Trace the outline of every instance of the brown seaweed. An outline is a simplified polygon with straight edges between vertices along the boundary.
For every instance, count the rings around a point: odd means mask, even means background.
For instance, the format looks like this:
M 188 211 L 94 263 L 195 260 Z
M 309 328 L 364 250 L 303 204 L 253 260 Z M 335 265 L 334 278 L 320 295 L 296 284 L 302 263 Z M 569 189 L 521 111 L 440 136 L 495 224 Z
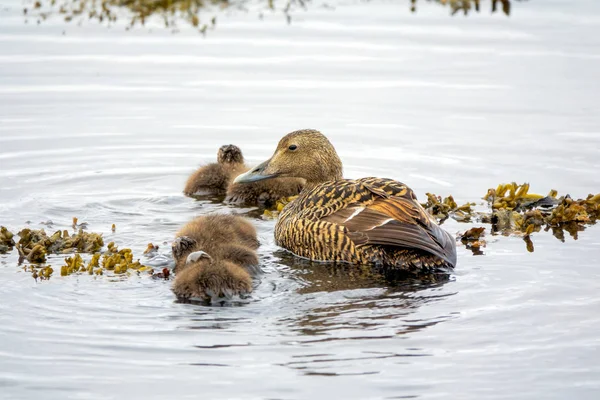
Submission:
M 14 234 L 9 231 L 6 227 L 2 226 L 0 228 L 0 253 L 5 253 L 12 250 L 12 249 L 15 245 L 14 236 Z
M 273 207 L 264 210 L 262 215 L 263 219 L 276 219 L 285 206 L 290 202 L 297 198 L 299 196 L 291 196 L 277 200 Z
M 94 254 L 86 266 L 80 254 L 76 254 L 72 257 L 66 257 L 65 264 L 61 268 L 61 276 L 67 276 L 76 273 L 86 273 L 90 275 L 103 275 L 106 271 L 110 271 L 116 275 L 122 275 L 131 272 L 135 272 L 139 273 L 147 271 L 152 275 L 153 269 L 141 264 L 139 260 L 133 261 L 133 254 L 131 249 L 125 248 L 120 250 L 113 242 L 109 242 L 107 251 L 103 254 L 99 253 Z
M 451 15 L 454 15 L 460 12 L 465 16 L 473 12 L 480 12 L 481 8 L 481 0 L 428 0 L 428 1 L 437 3 L 442 5 L 449 6 Z M 500 10 L 507 16 L 510 16 L 511 10 L 511 0 L 491 0 L 491 12 L 494 13 Z M 411 0 L 411 11 L 415 12 L 417 0 Z
M 43 229 L 37 230 L 26 228 L 17 233 L 20 239 L 18 243 L 21 252 L 26 258 L 32 262 L 44 262 L 46 258 L 38 257 L 37 259 L 42 261 L 32 261 L 30 254 L 36 246 L 40 246 L 44 249 L 44 253 L 53 254 L 70 253 L 76 251 L 86 253 L 92 253 L 100 250 L 104 244 L 102 234 L 85 232 L 81 229 L 75 234 L 69 235 L 68 231 L 57 231 L 49 237 Z
M 483 255 L 481 248 L 486 246 L 486 241 L 482 238 L 485 234 L 485 227 L 473 227 L 458 236 L 462 244 L 464 244 L 466 248 L 472 251 L 474 255 Z
M 103 275 L 107 270 L 116 275 L 122 275 L 131 272 L 140 273 L 146 271 L 150 276 L 154 273 L 153 269 L 141 264 L 139 260 L 134 261 L 132 250 L 126 247 L 120 251 L 113 241 L 107 245 L 107 249 L 103 254 L 100 252 L 104 245 L 102 234 L 90 232 L 84 232 L 80 225 L 74 217 L 72 226 L 79 227 L 79 231 L 71 236 L 67 230 L 57 231 L 49 237 L 43 229 L 35 229 L 25 228 L 18 232 L 19 241 L 15 244 L 12 233 L 2 226 L 0 230 L 0 239 L 3 246 L 5 242 L 7 250 L 16 247 L 19 254 L 19 265 L 26 261 L 31 264 L 24 267 L 24 270 L 31 272 L 34 279 L 48 280 L 53 272 L 52 266 L 45 265 L 48 254 L 58 254 L 75 253 L 65 258 L 65 265 L 61 266 L 60 271 L 61 276 L 66 276 L 77 273 L 86 273 L 92 275 Z M 81 254 L 92 253 L 91 259 L 85 264 Z M 155 252 L 159 246 L 152 246 Z
M 460 222 L 470 222 L 473 216 L 472 206 L 476 203 L 467 203 L 460 206 L 456 203 L 452 195 L 449 196 L 442 199 L 441 197 L 430 193 L 426 193 L 427 201 L 421 204 L 433 217 L 437 219 L 440 224 L 448 218 L 451 217 Z
M 444 198 L 427 192 L 427 202 L 421 205 L 442 224 L 449 216 L 459 222 L 467 222 L 476 221 L 483 223 L 490 224 L 492 235 L 501 234 L 506 236 L 513 235 L 522 237 L 526 244 L 528 251 L 533 252 L 534 248 L 532 234 L 542 231 L 551 231 L 556 238 L 564 242 L 565 238 L 565 231 L 576 241 L 578 237 L 578 233 L 584 230 L 587 226 L 595 224 L 600 217 L 600 194 L 590 194 L 584 199 L 573 200 L 569 194 L 559 197 L 557 191 L 553 189 L 546 195 L 531 193 L 529 183 L 519 184 L 512 182 L 488 189 L 483 198 L 488 203 L 488 211 L 474 211 L 472 207 L 476 203 L 468 203 L 459 207 L 451 195 Z M 469 240 L 460 239 L 471 250 L 478 247 L 472 245 Z
M 166 28 L 176 31 L 179 22 L 184 21 L 203 34 L 216 26 L 217 15 L 221 10 L 233 8 L 240 10 L 246 10 L 245 1 L 216 0 L 68 0 L 31 0 L 28 7 L 23 8 L 24 19 L 36 18 L 38 24 L 50 17 L 57 14 L 63 17 L 65 22 L 77 21 L 81 24 L 86 19 L 93 20 L 110 25 L 116 22 L 119 16 L 126 16 L 128 23 L 127 29 L 137 26 L 143 26 L 152 18 L 161 20 Z M 465 15 L 480 11 L 480 0 L 427 0 L 450 8 L 450 14 L 454 15 L 461 12 Z M 310 0 L 288 0 L 278 4 L 272 0 L 267 0 L 265 6 L 272 11 L 280 11 L 290 24 L 294 10 L 307 8 Z M 511 0 L 491 0 L 491 13 L 501 10 L 508 17 L 511 11 Z M 416 12 L 417 0 L 411 0 L 410 11 Z M 263 15 L 261 11 L 258 16 L 262 19 Z
M 556 238 L 564 242 L 564 231 L 567 231 L 576 241 L 579 232 L 584 230 L 586 226 L 593 225 L 600 217 L 600 194 L 590 194 L 585 199 L 573 200 L 570 195 L 558 197 L 558 192 L 552 189 L 546 196 L 528 193 L 530 187 L 528 182 L 518 186 L 515 182 L 508 184 L 501 184 L 496 188 L 489 189 L 484 197 L 492 209 L 489 218 L 484 218 L 481 222 L 490 222 L 492 226 L 492 233 L 512 234 L 522 236 L 528 251 L 533 253 L 534 247 L 531 237 L 533 233 L 543 231 L 551 231 Z

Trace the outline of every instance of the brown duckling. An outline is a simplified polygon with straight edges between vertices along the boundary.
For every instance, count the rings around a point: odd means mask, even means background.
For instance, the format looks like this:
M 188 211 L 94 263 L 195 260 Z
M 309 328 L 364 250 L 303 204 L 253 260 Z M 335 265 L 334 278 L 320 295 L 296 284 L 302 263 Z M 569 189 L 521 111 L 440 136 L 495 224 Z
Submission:
M 228 188 L 225 201 L 227 203 L 238 205 L 256 205 L 269 208 L 273 207 L 276 203 L 280 199 L 298 195 L 301 191 L 304 185 L 303 180 L 292 178 L 278 178 L 273 180 L 263 181 L 259 181 L 249 184 L 232 183 Z
M 229 298 L 235 295 L 243 295 L 251 292 L 252 288 L 252 278 L 248 271 L 240 265 L 224 260 L 215 260 L 203 251 L 197 251 L 190 254 L 187 260 L 186 267 L 176 274 L 172 289 L 179 300 L 188 300 L 191 298 L 209 299 L 213 297 L 225 297 Z
M 188 223 L 177 233 L 177 237 L 172 245 L 173 256 L 176 264 L 174 269 L 175 277 L 173 290 L 179 299 L 187 299 L 191 297 L 208 298 L 214 296 L 223 296 L 230 297 L 235 294 L 243 294 L 251 291 L 252 277 L 260 271 L 256 251 L 259 244 L 254 226 L 244 218 L 232 215 L 217 214 L 198 217 Z
M 303 180 L 296 178 L 283 178 L 275 179 L 265 182 L 258 182 L 245 185 L 231 184 L 232 180 L 241 173 L 248 171 L 249 167 L 245 166 L 243 155 L 239 147 L 232 145 L 224 145 L 219 149 L 216 163 L 209 164 L 200 168 L 189 177 L 183 193 L 189 196 L 198 193 L 206 192 L 226 196 L 224 202 L 237 205 L 257 205 L 265 207 L 272 207 L 278 199 L 298 195 L 303 188 Z
M 403 183 L 390 179 L 381 178 L 343 179 L 341 161 L 333 146 L 325 136 L 316 130 L 299 130 L 284 136 L 280 141 L 272 157 L 234 180 L 235 183 L 247 183 L 279 177 L 297 177 L 305 179 L 306 185 L 298 197 L 284 207 L 275 226 L 275 243 L 297 255 L 312 260 L 372 265 L 384 270 L 398 270 L 422 273 L 451 270 L 456 265 L 456 246 L 454 238 L 439 226 L 434 219 L 421 206 L 412 190 Z
M 189 196 L 199 192 L 206 192 L 215 194 L 224 195 L 233 178 L 249 169 L 245 166 L 243 156 L 240 148 L 234 145 L 224 145 L 219 148 L 217 156 L 217 162 L 206 165 L 200 168 L 191 175 L 188 179 L 183 193 Z

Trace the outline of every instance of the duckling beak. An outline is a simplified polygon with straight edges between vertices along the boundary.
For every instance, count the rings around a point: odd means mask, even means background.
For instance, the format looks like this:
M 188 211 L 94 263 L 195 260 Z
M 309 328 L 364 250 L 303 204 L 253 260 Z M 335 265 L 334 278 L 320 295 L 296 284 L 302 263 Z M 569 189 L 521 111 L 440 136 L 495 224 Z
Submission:
M 278 174 L 266 174 L 265 171 L 269 165 L 270 159 L 266 161 L 249 170 L 249 171 L 238 176 L 234 179 L 233 183 L 249 183 L 269 179 L 278 176 Z
M 196 262 L 203 258 L 212 259 L 209 254 L 203 251 L 197 251 L 189 254 L 186 260 L 186 265 Z

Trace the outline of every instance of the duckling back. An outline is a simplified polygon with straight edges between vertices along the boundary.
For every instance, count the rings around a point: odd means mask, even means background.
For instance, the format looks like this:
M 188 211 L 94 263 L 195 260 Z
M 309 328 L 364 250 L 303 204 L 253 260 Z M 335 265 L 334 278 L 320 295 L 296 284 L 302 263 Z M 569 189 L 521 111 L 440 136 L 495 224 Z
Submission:
M 239 216 L 217 214 L 198 217 L 188 223 L 181 228 L 172 246 L 173 255 L 176 265 L 174 271 L 176 275 L 173 290 L 177 297 L 183 299 L 193 297 L 229 296 L 236 294 L 250 293 L 252 285 L 252 277 L 260 271 L 256 250 L 259 244 L 254 226 L 247 220 Z
M 252 279 L 248 271 L 239 265 L 225 260 L 220 260 L 207 257 L 190 263 L 182 270 L 177 274 L 173 283 L 172 290 L 179 300 L 188 300 L 192 298 L 198 298 L 207 300 L 214 297 L 224 297 L 229 298 L 235 295 L 242 295 L 252 292 Z
M 268 181 L 260 181 L 248 184 L 242 184 L 234 183 L 229 186 L 227 190 L 225 202 L 238 205 L 256 205 L 269 208 L 274 206 L 278 200 L 289 197 L 298 195 L 302 190 L 304 186 L 304 180 L 297 178 L 276 178 Z

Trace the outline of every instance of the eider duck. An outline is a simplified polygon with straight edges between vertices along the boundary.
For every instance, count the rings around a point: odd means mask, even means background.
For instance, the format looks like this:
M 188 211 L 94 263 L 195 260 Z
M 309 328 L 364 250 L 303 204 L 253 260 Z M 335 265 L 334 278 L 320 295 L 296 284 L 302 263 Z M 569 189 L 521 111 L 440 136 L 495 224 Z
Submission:
M 284 207 L 275 226 L 275 238 L 278 245 L 301 257 L 316 261 L 342 262 L 375 266 L 381 269 L 420 273 L 445 272 L 456 266 L 456 244 L 451 235 L 440 227 L 419 203 L 413 191 L 403 183 L 391 179 L 381 178 L 343 179 L 341 161 L 329 140 L 317 130 L 299 130 L 288 134 L 281 139 L 272 157 L 249 171 L 235 178 L 234 183 L 249 183 L 279 177 L 295 177 L 305 179 L 306 185 L 298 197 Z
M 303 180 L 295 178 L 285 178 L 275 179 L 265 182 L 258 182 L 246 185 L 232 184 L 232 180 L 241 173 L 248 171 L 249 167 L 245 165 L 241 149 L 234 145 L 224 145 L 218 150 L 217 163 L 212 163 L 200 168 L 189 177 L 183 193 L 190 196 L 196 193 L 206 192 L 218 195 L 225 195 L 225 203 L 237 205 L 256 205 L 266 207 L 271 207 L 280 199 L 298 195 L 303 188 Z
M 258 258 L 255 251 L 259 244 L 254 226 L 242 217 L 230 215 L 216 215 L 198 217 L 188 223 L 178 232 L 175 240 L 172 245 L 172 251 L 175 262 L 173 291 L 179 299 L 188 299 L 192 297 L 197 297 L 207 299 L 213 297 L 230 297 L 234 295 L 249 293 L 252 289 L 252 279 L 260 270 L 258 266 Z

